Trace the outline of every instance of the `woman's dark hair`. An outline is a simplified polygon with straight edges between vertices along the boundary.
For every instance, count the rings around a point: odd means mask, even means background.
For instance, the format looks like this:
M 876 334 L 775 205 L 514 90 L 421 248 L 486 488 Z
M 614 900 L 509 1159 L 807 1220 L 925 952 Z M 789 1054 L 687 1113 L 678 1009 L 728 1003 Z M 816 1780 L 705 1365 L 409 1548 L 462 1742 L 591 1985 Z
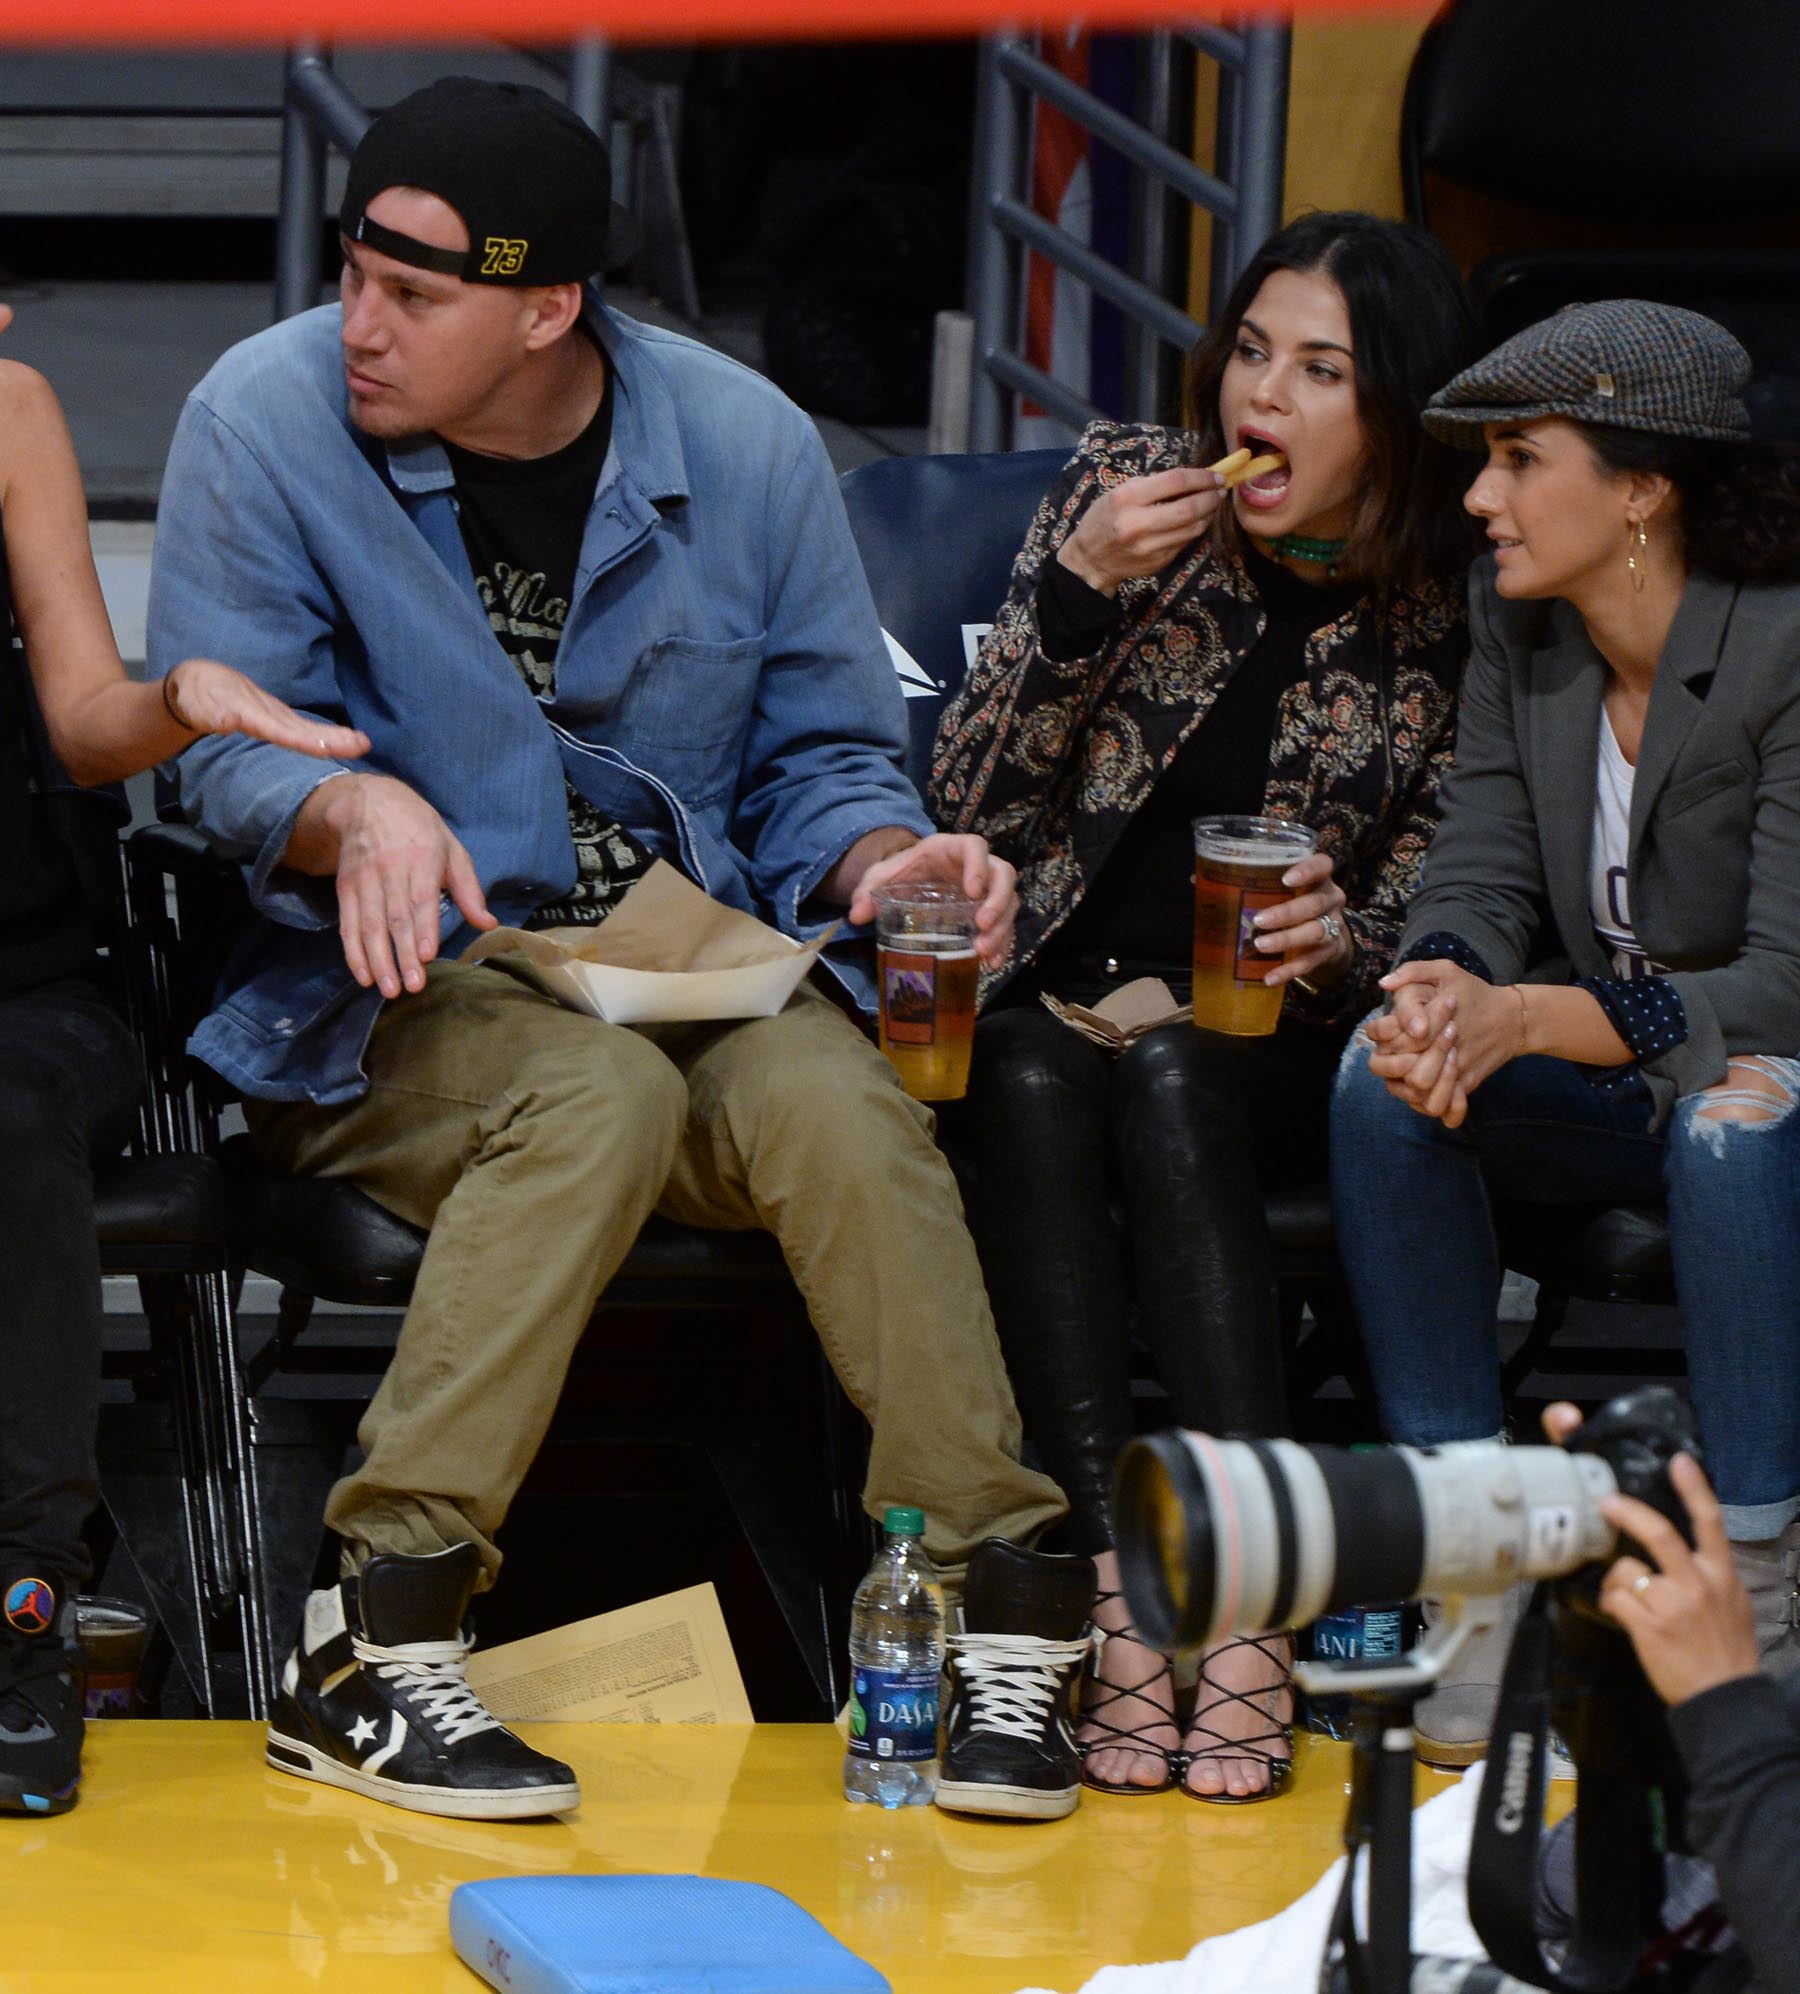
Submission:
M 1418 418 L 1429 395 L 1478 356 L 1481 335 L 1461 278 L 1445 249 L 1421 228 L 1352 211 L 1305 214 L 1268 238 L 1242 272 L 1213 326 L 1188 357 L 1185 373 L 1185 421 L 1201 437 L 1201 463 L 1215 461 L 1225 450 L 1218 409 L 1220 382 L 1240 336 L 1240 323 L 1266 278 L 1280 270 L 1329 276 L 1344 296 L 1350 325 L 1358 413 L 1369 451 L 1369 474 L 1348 540 L 1345 566 L 1381 587 L 1460 575 L 1478 547 L 1476 531 L 1460 503 L 1471 469 L 1461 454 L 1427 436 Z
M 1669 477 L 1678 498 L 1684 552 L 1689 566 L 1728 583 L 1792 583 L 1800 580 L 1800 451 L 1791 446 L 1685 438 L 1580 422 L 1579 427 L 1600 467 L 1615 473 L 1645 472 Z

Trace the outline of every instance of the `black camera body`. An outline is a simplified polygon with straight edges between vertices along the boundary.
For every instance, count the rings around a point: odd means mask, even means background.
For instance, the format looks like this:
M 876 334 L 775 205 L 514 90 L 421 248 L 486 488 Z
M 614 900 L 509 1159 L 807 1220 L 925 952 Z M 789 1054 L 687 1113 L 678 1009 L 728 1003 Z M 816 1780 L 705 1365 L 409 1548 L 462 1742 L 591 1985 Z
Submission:
M 1694 1539 L 1685 1506 L 1670 1480 L 1670 1464 L 1681 1451 L 1705 1465 L 1690 1409 L 1671 1388 L 1655 1385 L 1617 1396 L 1587 1420 L 1566 1443 L 1569 1452 L 1599 1455 L 1611 1468 L 1619 1493 L 1636 1498 L 1665 1516 L 1691 1545 Z M 1596 1600 L 1605 1563 L 1582 1568 L 1561 1582 L 1562 1597 L 1571 1598 L 1584 1585 Z M 1619 1550 L 1648 1561 L 1644 1547 L 1628 1536 L 1621 1538 Z
M 1685 1851 L 1685 1774 L 1660 1700 L 1644 1676 L 1625 1634 L 1597 1604 L 1608 1559 L 1583 1566 L 1552 1583 L 1553 1629 L 1550 1704 L 1552 1722 L 1590 1789 L 1596 1780 L 1634 1780 L 1661 1793 L 1662 1829 L 1667 1850 Z M 1638 1498 L 1667 1518 L 1691 1545 L 1692 1531 L 1685 1507 L 1669 1476 L 1670 1463 L 1679 1451 L 1702 1458 L 1691 1412 L 1671 1389 L 1657 1385 L 1619 1396 L 1596 1413 L 1568 1441 L 1569 1450 L 1599 1454 L 1611 1468 L 1621 1493 Z M 1617 1549 L 1651 1562 L 1642 1545 L 1623 1535 Z

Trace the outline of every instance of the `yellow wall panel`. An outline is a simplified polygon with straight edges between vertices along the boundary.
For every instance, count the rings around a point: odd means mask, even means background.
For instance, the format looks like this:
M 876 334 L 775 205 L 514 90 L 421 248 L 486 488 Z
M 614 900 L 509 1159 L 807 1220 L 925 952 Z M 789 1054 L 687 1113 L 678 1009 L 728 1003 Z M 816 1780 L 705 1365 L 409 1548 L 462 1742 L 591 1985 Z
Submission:
M 1398 219 L 1402 213 L 1399 149 L 1401 110 L 1407 73 L 1424 27 L 1438 9 L 1438 0 L 1396 0 L 1390 15 L 1360 19 L 1303 18 L 1294 25 L 1284 214 L 1289 218 L 1307 209 L 1357 208 Z

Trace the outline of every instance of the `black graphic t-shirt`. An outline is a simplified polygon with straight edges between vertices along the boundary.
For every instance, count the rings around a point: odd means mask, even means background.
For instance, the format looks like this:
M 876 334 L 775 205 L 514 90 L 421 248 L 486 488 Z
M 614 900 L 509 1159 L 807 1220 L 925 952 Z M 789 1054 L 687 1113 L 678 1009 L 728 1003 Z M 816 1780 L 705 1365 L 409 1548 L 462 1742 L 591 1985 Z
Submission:
M 548 456 L 523 460 L 494 458 L 445 444 L 456 482 L 462 538 L 495 636 L 536 696 L 546 700 L 554 693 L 556 656 L 574 588 L 586 520 L 610 441 L 613 391 L 610 373 L 600 407 L 586 429 L 568 445 Z M 577 880 L 568 898 L 539 909 L 526 924 L 532 928 L 598 924 L 651 864 L 651 854 L 625 829 L 589 804 L 565 778 L 566 798 L 577 863 Z

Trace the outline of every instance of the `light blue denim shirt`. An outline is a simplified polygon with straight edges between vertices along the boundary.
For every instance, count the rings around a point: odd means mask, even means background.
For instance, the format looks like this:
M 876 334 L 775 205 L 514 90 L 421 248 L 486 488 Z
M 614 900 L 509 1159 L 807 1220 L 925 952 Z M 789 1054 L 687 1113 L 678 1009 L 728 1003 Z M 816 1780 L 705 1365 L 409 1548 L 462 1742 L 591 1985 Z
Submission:
M 856 840 L 877 827 L 931 828 L 902 767 L 904 708 L 829 463 L 812 422 L 768 382 L 717 352 L 610 312 L 593 299 L 588 318 L 615 376 L 613 435 L 587 522 L 551 699 L 535 699 L 493 636 L 462 545 L 451 468 L 435 437 L 383 446 L 350 423 L 336 306 L 291 319 L 232 348 L 188 398 L 172 447 L 160 507 L 148 613 L 152 673 L 195 654 L 227 660 L 296 707 L 364 729 L 373 749 L 359 767 L 403 778 L 436 807 L 468 849 L 494 914 L 512 922 L 567 893 L 576 875 L 562 777 L 721 900 L 804 937 L 842 911 L 811 902 L 817 885 Z M 183 808 L 219 851 L 243 864 L 259 920 L 237 950 L 191 1049 L 247 1095 L 337 1104 L 365 1090 L 362 1055 L 382 997 L 355 985 L 341 957 L 333 885 L 279 865 L 301 804 L 335 766 L 239 736 L 201 739 L 176 764 Z M 458 954 L 473 936 L 445 899 L 443 954 Z M 855 951 L 832 965 L 866 1006 L 868 977 Z

